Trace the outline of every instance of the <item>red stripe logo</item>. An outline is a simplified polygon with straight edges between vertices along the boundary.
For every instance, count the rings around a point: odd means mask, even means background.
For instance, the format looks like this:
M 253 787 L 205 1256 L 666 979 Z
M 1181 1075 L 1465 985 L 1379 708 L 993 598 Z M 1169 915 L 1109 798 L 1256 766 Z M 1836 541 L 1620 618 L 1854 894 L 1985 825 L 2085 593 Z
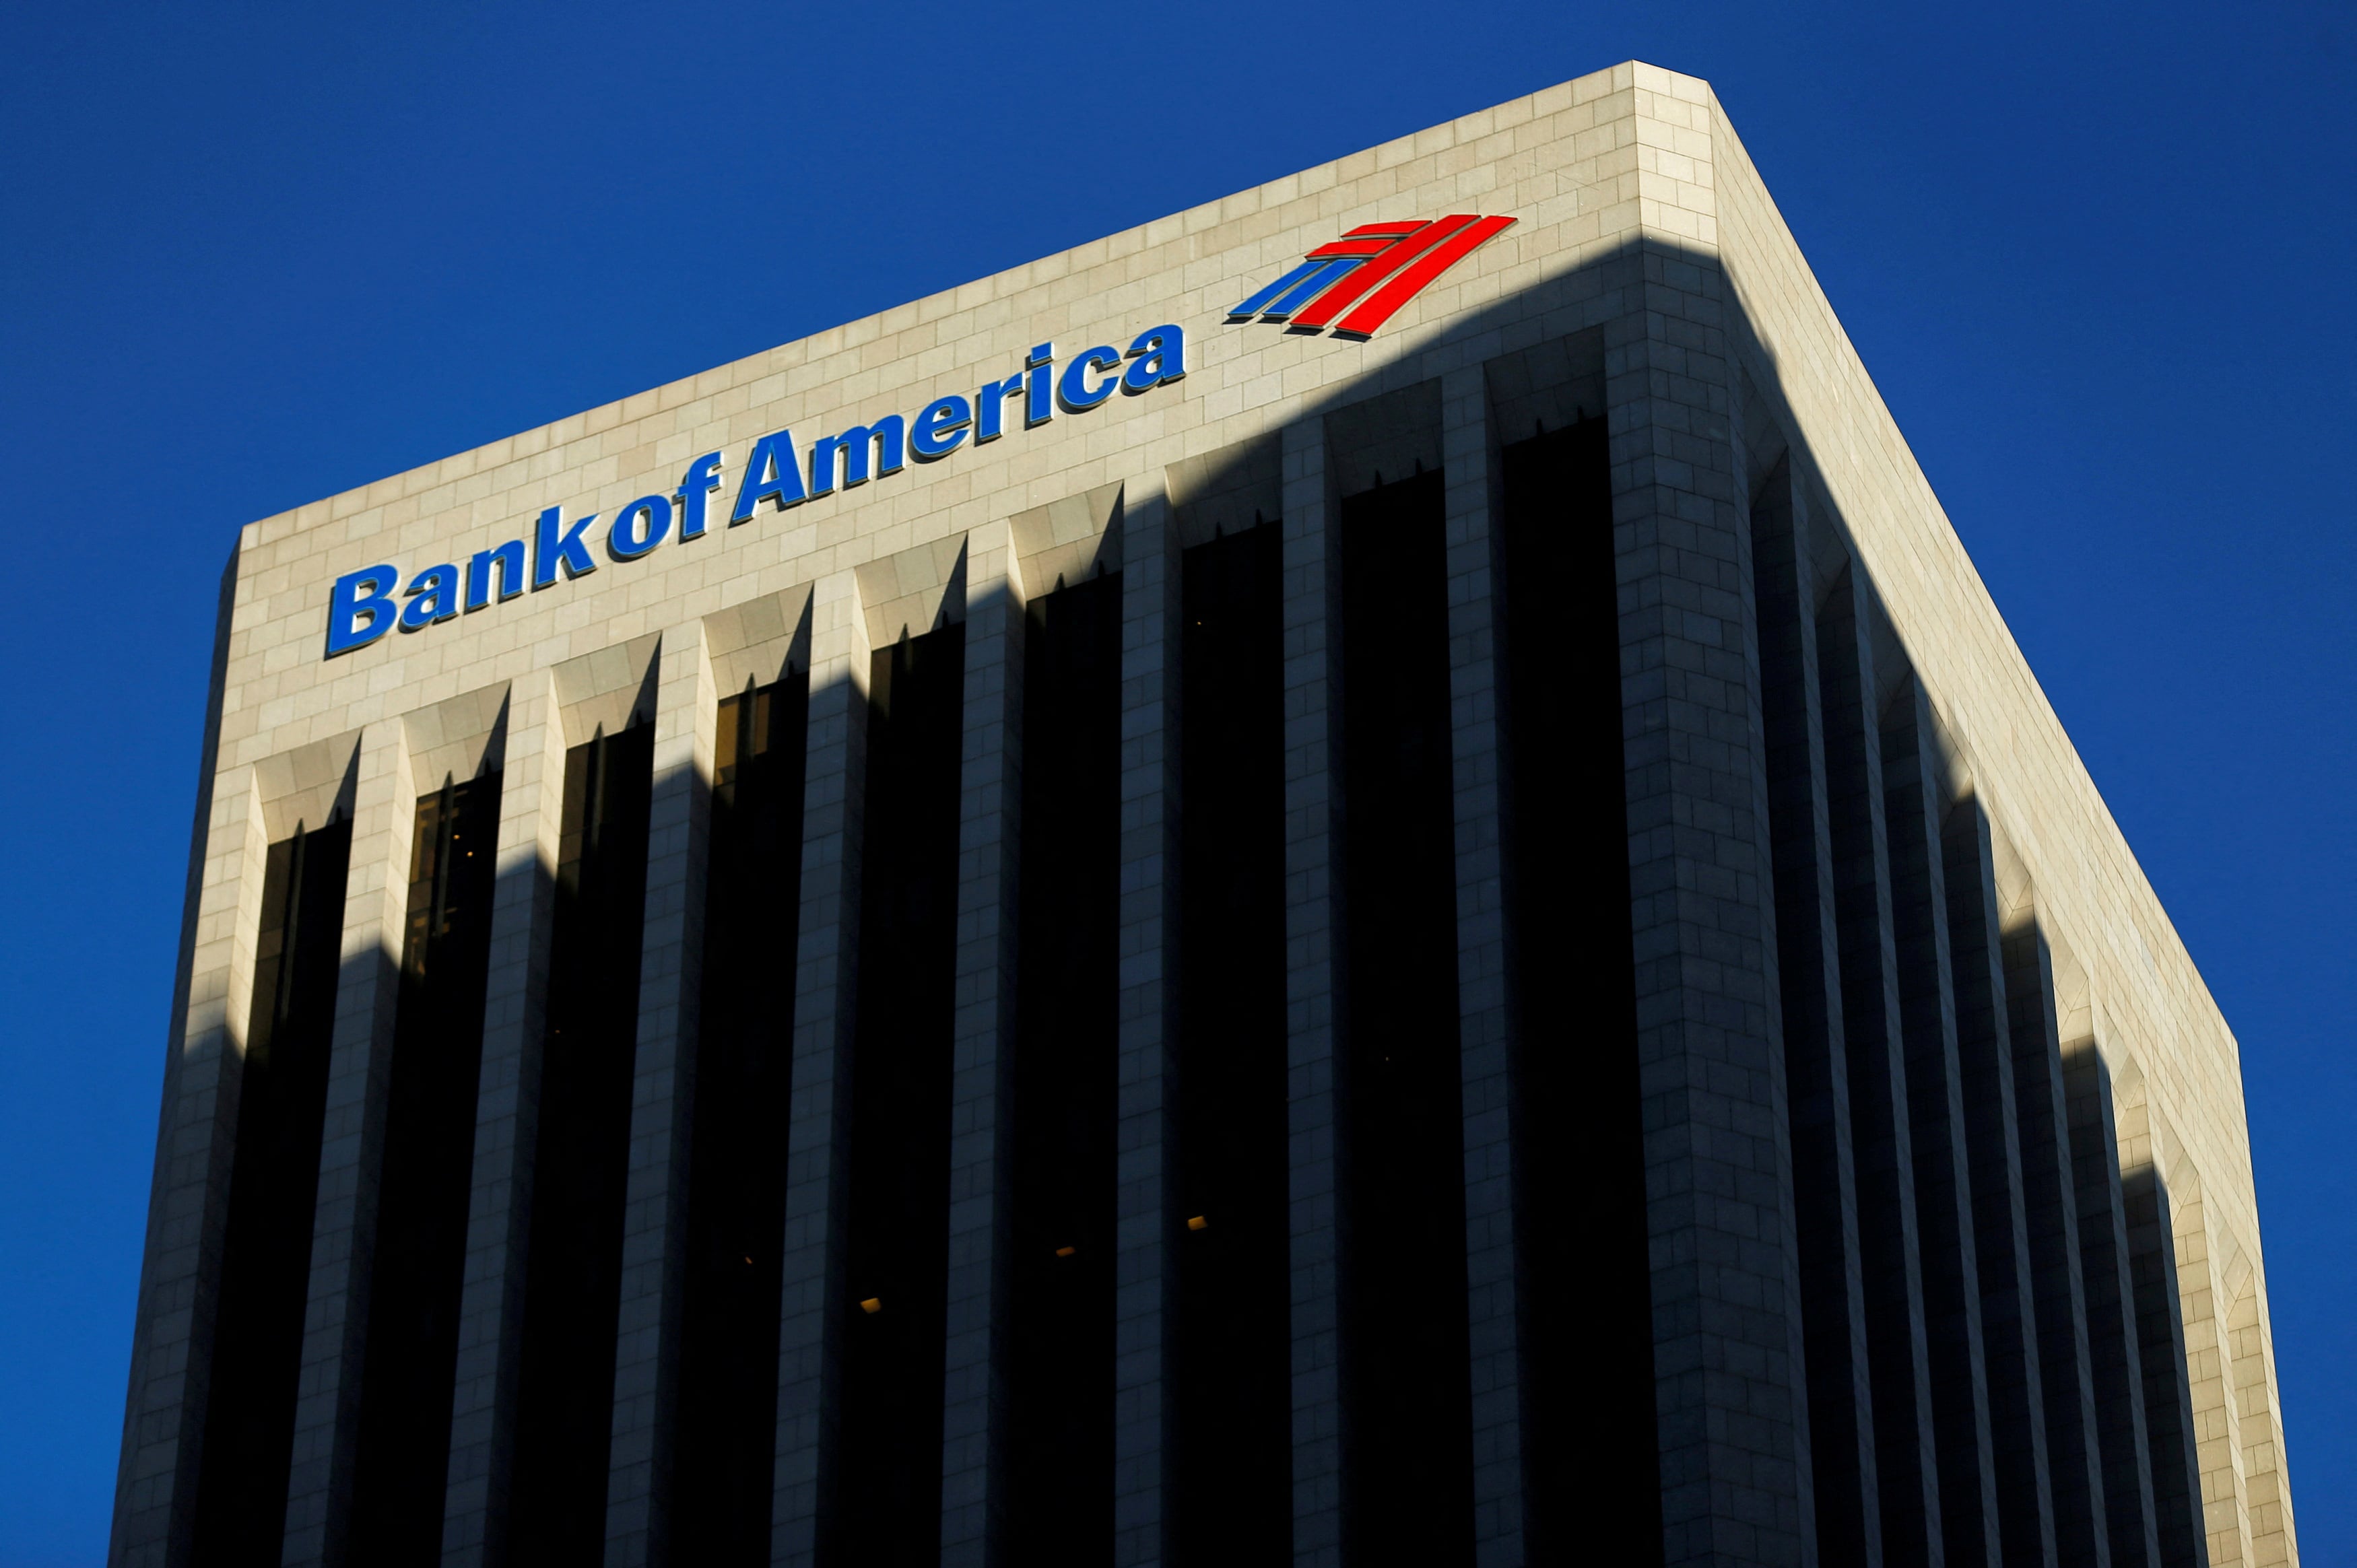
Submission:
M 1253 319 L 1283 323 L 1300 332 L 1330 328 L 1338 337 L 1369 338 L 1410 300 L 1459 261 L 1517 221 L 1512 218 L 1456 214 L 1431 220 L 1407 220 L 1361 225 L 1337 240 L 1308 252 L 1304 262 L 1230 310 L 1231 321 Z

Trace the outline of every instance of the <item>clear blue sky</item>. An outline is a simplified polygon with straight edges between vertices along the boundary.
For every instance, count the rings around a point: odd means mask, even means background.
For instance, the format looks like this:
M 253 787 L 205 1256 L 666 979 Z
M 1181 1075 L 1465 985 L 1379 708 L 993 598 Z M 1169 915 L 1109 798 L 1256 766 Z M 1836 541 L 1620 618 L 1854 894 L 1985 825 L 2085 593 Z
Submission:
M 1536 5 L 941 6 L 122 5 L 108 0 L 20 0 L 0 11 L 0 468 L 17 543 L 0 622 L 0 1565 L 97 1563 L 107 1531 L 217 578 L 239 524 L 1634 56 L 1711 80 L 2242 1042 L 2298 1520 L 2309 1563 L 2357 1562 L 2357 1222 L 2354 792 L 2357 357 L 2357 19 L 2346 6 Z

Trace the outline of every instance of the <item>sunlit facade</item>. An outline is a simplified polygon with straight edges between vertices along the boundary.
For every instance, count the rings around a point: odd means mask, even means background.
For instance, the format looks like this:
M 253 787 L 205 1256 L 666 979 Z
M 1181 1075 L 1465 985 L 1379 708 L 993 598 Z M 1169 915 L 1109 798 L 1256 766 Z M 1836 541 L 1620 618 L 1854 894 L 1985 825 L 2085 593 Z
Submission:
M 112 1554 L 117 1564 L 1269 1565 L 2271 1563 L 2296 1562 L 2236 1046 L 1706 83 L 1631 63 L 243 528 L 222 596 Z

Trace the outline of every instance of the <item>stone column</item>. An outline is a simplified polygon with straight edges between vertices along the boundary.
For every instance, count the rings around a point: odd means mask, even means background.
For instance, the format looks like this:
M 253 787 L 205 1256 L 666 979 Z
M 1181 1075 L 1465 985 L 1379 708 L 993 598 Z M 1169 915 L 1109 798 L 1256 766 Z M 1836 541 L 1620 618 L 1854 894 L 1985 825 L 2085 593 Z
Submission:
M 1512 1113 L 1512 1029 L 1501 832 L 1493 517 L 1494 462 L 1484 372 L 1475 364 L 1444 377 L 1441 432 L 1445 478 L 1459 1019 L 1463 1123 L 1476 1560 L 1480 1568 L 1519 1568 L 1524 1557 Z
M 773 1563 L 804 1568 L 815 1559 L 820 1459 L 833 1425 L 842 1229 L 846 1188 L 849 1062 L 854 1040 L 870 646 L 855 570 L 823 576 L 813 587 L 811 669 L 784 1239 Z
M 1335 1069 L 1337 983 L 1335 972 L 1333 725 L 1340 711 L 1329 628 L 1340 564 L 1330 533 L 1335 507 L 1328 479 L 1324 423 L 1314 417 L 1286 425 L 1283 433 L 1283 602 L 1290 1248 L 1292 1274 L 1294 1555 L 1297 1568 L 1340 1568 L 1341 1496 Z
M 705 897 L 717 701 L 700 619 L 665 631 L 659 657 L 646 892 L 607 1509 L 607 1568 L 632 1568 L 664 1556 L 684 1262 L 688 1160 L 704 945 Z
M 1801 1563 L 1813 1556 L 1794 1251 L 1751 568 L 1720 274 L 1664 248 L 1641 254 L 1646 307 L 1608 324 L 1606 344 L 1640 1057 L 1643 1098 L 1665 1556 L 1667 1563 Z
M 1853 563 L 1824 592 L 1817 629 L 1842 1002 L 1852 1118 L 1881 1533 L 1886 1554 L 1899 1560 L 1929 1560 L 1943 1540 L 1915 1187 L 1915 1162 L 1900 1028 L 1882 765 L 1874 710 L 1878 677 L 1870 633 L 1871 590 Z
M 2190 1411 L 2189 1359 L 2180 1319 L 2186 1298 L 2177 1276 L 2176 1200 L 2162 1179 L 2173 1137 L 2161 1119 L 2139 1062 L 2127 1057 L 2115 1086 L 2119 1165 L 2132 1295 L 2130 1301 L 2145 1413 L 2146 1449 L 2153 1485 L 2155 1527 L 2162 1562 L 2172 1564 L 2198 1563 L 2205 1550 L 2199 1456 Z
M 1905 1054 L 1935 1443 L 1940 1461 L 1940 1508 L 1948 1561 L 1958 1565 L 1989 1562 L 1999 1534 L 1976 1244 L 1955 1018 L 1954 981 L 1940 833 L 1943 792 L 1932 766 L 1933 717 L 1927 694 L 1897 647 L 1896 634 L 1877 616 L 1878 685 L 1892 926 Z
M 2036 1316 L 2015 1082 L 2006 1026 L 2008 1011 L 1991 837 L 1982 802 L 1968 783 L 1946 809 L 1943 850 L 1955 981 L 1957 1038 L 1973 1171 L 1973 1195 L 1996 1478 L 2007 1563 L 2058 1563 L 2052 1481 L 2042 1370 L 2036 1340 Z
M 2108 1568 L 2111 1561 L 2106 1505 L 2061 1054 L 2052 955 L 2038 920 L 2033 888 L 2018 858 L 1992 824 L 1990 836 L 2001 914 L 2007 1012 L 2017 1114 L 2014 1121 L 2022 1159 L 2024 1215 L 2029 1246 L 2058 1560 Z
M 442 1559 L 451 1568 L 478 1568 L 505 1509 L 510 1471 L 548 971 L 566 746 L 553 673 L 543 669 L 515 681 L 509 694 L 483 1043 L 458 1339 Z
M 1178 736 L 1177 677 L 1181 575 L 1178 544 L 1162 476 L 1157 473 L 1127 483 L 1124 499 L 1120 774 L 1118 1071 L 1114 1563 L 1117 1568 L 1148 1568 L 1165 1559 L 1168 1304 L 1172 1267 L 1169 1204 L 1170 1119 L 1175 1106 L 1169 1056 L 1175 1036 Z
M 2242 1568 L 2255 1560 L 2243 1447 L 2237 1440 L 2240 1423 L 2225 1327 L 2231 1297 L 2215 1266 L 2200 1176 L 2190 1157 L 2180 1155 L 2168 1176 L 2165 1194 L 2175 1205 L 2176 1279 L 2180 1290 L 2192 1435 L 2198 1450 L 2200 1518 L 2204 1530 L 2210 1568 Z
M 190 1026 L 199 975 L 202 918 L 209 907 L 216 804 L 223 795 L 218 775 L 222 725 L 222 696 L 243 535 L 221 577 L 183 908 L 170 1014 L 157 1153 L 153 1174 L 109 1545 L 109 1566 L 161 1562 L 174 1500 L 188 1502 L 188 1488 L 176 1481 L 187 1449 L 184 1378 L 189 1363 L 186 1302 L 194 1293 L 178 1272 L 192 1263 L 203 1225 L 188 1218 L 202 1205 L 181 1195 L 175 1156 L 187 1123 L 180 1098 L 206 1079 L 217 1081 L 217 1067 L 185 1079 L 186 1066 L 203 1032 Z
M 159 1568 L 185 1558 L 194 1528 L 194 1495 L 208 1396 L 215 1286 L 218 1281 L 267 849 L 259 789 L 252 766 L 232 766 L 215 775 L 209 766 L 200 786 L 198 844 L 184 916 L 181 961 L 166 1073 L 110 1559 L 116 1568 Z
M 2235 1387 L 2236 1442 L 2241 1445 L 2253 1562 L 2261 1568 L 2298 1563 L 2296 1530 L 2283 1464 L 2283 1427 L 2271 1394 L 2276 1388 L 2265 1284 L 2254 1257 L 2238 1260 L 2242 1279 L 2229 1279 L 2233 1305 L 2226 1317 L 2226 1339 Z
M 307 1314 L 283 1562 L 289 1568 L 339 1559 L 350 1498 L 377 1206 L 416 806 L 405 722 L 397 716 L 370 724 L 361 735 Z
M 1021 787 L 1024 596 L 1007 524 L 1000 521 L 972 531 L 968 542 L 951 1133 L 942 1533 L 943 1568 L 978 1568 L 985 1562 L 997 1497 L 991 1468 L 1004 1412 L 1003 1369 L 996 1333 L 1006 1291 L 1008 1081 L 1013 1046 Z
M 1803 1303 L 1813 1491 L 1820 1554 L 1830 1563 L 1877 1563 L 1883 1552 L 1848 1058 L 1842 998 L 1824 714 L 1815 611 L 1822 591 L 1813 535 L 1830 522 L 1811 516 L 1807 484 L 1789 454 L 1770 472 L 1751 510 L 1776 890 L 1780 978 Z
M 2161 1562 L 2137 1336 L 2125 1197 L 2122 1187 L 2112 1062 L 2119 1048 L 2098 1036 L 2108 1031 L 2081 974 L 2065 993 L 2061 1048 L 2096 1415 L 2112 1560 L 2120 1568 Z

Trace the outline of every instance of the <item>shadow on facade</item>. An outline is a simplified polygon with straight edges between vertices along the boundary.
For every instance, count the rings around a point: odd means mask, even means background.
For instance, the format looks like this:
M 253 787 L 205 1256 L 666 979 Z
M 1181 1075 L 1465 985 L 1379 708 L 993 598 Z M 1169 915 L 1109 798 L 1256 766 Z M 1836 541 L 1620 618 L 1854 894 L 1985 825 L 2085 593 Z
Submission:
M 1693 585 L 1658 582 L 1665 552 L 1695 550 L 1736 576 L 1758 676 L 1754 736 L 1774 910 L 1759 933 L 1780 1018 L 1762 1055 L 1780 1059 L 1799 1355 L 1792 1463 L 1811 1497 L 1815 1552 L 1824 1563 L 1963 1558 L 2168 1564 L 2207 1563 L 2203 1478 L 2235 1488 L 2210 1522 L 2232 1531 L 2272 1454 L 2255 1335 L 2239 1345 L 2242 1370 L 2215 1375 L 2229 1334 L 2208 1325 L 2210 1281 L 2179 1278 L 2182 1259 L 2206 1259 L 2198 1196 L 2172 1195 L 2159 1133 L 2147 1118 L 2141 1073 L 2036 908 L 2036 893 L 1877 593 L 1716 257 L 1652 242 L 1620 250 L 1456 323 L 1434 344 L 1304 410 L 1327 434 L 1323 544 L 1348 560 L 1356 494 L 1444 470 L 1439 385 L 1479 366 L 1484 444 L 1495 622 L 1476 628 L 1496 662 L 1506 947 L 1544 956 L 1509 962 L 1522 1461 L 1531 1562 L 1554 1561 L 1598 1491 L 1626 1495 L 1626 1433 L 1599 1423 L 1601 1346 L 1632 1346 L 1609 1261 L 1617 1182 L 1610 1114 L 1547 1099 L 1550 1055 L 1592 1092 L 1612 1078 L 1615 1049 L 1645 1076 L 1641 1219 L 1650 1230 L 1653 1413 L 1669 1539 L 1707 1505 L 1679 1488 L 1680 1459 L 1716 1396 L 1673 1364 L 1690 1320 L 1692 1189 L 1653 1036 L 1597 1035 L 1597 972 L 1603 928 L 1549 923 L 1608 877 L 1592 863 L 1565 881 L 1561 821 L 1639 824 L 1664 611 Z M 1581 618 L 1616 615 L 1623 736 L 1562 705 L 1577 688 Z M 1542 445 L 1570 450 L 1589 420 L 1609 413 L 1609 501 L 1598 516 L 1571 467 L 1527 483 Z M 1541 735 L 1625 745 L 1627 797 L 1607 803 Z M 1749 492 L 1684 479 L 1721 504 L 1718 538 L 1659 489 L 1716 449 Z M 1565 532 L 1609 534 L 1611 560 L 1514 552 L 1518 521 L 1538 506 Z M 1327 626 L 1331 745 L 1348 757 L 1351 616 Z M 1352 878 L 1337 871 L 1338 1033 L 1351 1034 Z M 1186 477 L 1196 496 L 1248 489 L 1257 449 L 1237 448 Z M 1548 1202 L 1556 1142 L 1567 1134 L 1591 1145 L 1577 1203 Z M 1344 1176 L 1340 1289 L 1347 1297 L 1356 1248 Z M 1584 998 L 1579 1027 L 1566 1034 L 1549 1005 L 1566 991 Z M 1558 1354 L 1587 1381 L 1577 1396 L 1547 1374 Z M 1577 1280 L 1559 1295 L 1549 1277 L 1576 1254 Z M 1286 531 L 1289 570 L 1301 521 L 1273 506 Z M 1618 605 L 1589 602 L 1596 580 L 1618 582 Z M 1342 1405 L 1354 1402 L 1346 1315 Z M 1748 530 L 1723 526 L 1739 502 Z
M 864 685 L 823 677 L 801 689 L 802 847 L 842 871 L 795 863 L 797 960 L 735 954 L 780 976 L 726 1004 L 794 1063 L 791 1091 L 746 1067 L 794 1149 L 766 1162 L 739 1125 L 729 1162 L 681 1151 L 683 1235 L 705 1235 L 716 1170 L 759 1167 L 781 1191 L 724 1225 L 784 1234 L 743 1256 L 789 1325 L 727 1366 L 780 1395 L 742 1407 L 697 1384 L 729 1438 L 649 1436 L 648 1561 L 770 1562 L 758 1493 L 773 1466 L 778 1538 L 797 1559 L 920 1561 L 948 1508 L 970 1505 L 1029 1563 L 1102 1561 L 1108 1530 L 1181 1563 L 1270 1562 L 1335 1545 L 1351 1565 L 1465 1563 L 1499 1541 L 1534 1564 L 1604 1552 L 1636 1564 L 1716 1549 L 1765 1562 L 2201 1563 L 2274 1480 L 2250 1272 L 2212 1276 L 2194 1175 L 2050 915 L 1876 588 L 1715 257 L 1633 243 L 1497 304 L 1301 412 L 1296 428 L 1170 470 L 1167 508 L 1131 507 L 1114 571 L 1058 578 L 1015 623 L 1006 782 L 1020 800 L 1001 916 L 1017 926 L 1016 1059 L 1005 1065 L 993 1246 L 1071 1241 L 996 1299 L 981 1430 L 929 1434 L 988 1452 L 989 1496 L 961 1499 L 876 1422 L 922 1393 L 847 1341 L 909 1320 L 883 1285 L 864 1318 L 829 1316 L 852 1273 L 945 1293 L 954 1261 L 914 1272 L 868 1245 L 894 1217 L 945 1236 L 950 1176 L 862 1219 L 858 1153 L 950 1134 L 956 841 L 892 748 L 955 763 L 964 687 L 893 716 L 920 674 L 912 638 Z M 485 1058 L 475 1100 L 513 1094 L 513 1171 L 468 1173 L 474 1294 L 441 1288 L 400 1495 L 470 1497 L 508 1530 L 534 1219 L 546 981 L 536 980 L 512 1055 Z M 1163 1101 L 1139 1113 L 1135 1062 L 1089 1077 L 1123 1029 L 1103 967 L 1135 855 L 1023 847 L 1024 813 L 1107 838 L 1148 830 L 1026 778 L 1023 759 L 1114 785 L 1124 697 L 1089 670 L 1121 646 L 1114 603 L 1156 552 L 1176 619 L 1159 724 L 1171 978 L 1147 1062 Z M 313 1496 L 327 1562 L 393 1561 L 354 1535 L 352 1447 L 339 1437 L 247 1478 Z M 202 1533 L 211 1286 L 199 1289 L 170 1561 L 221 1562 Z M 312 1424 L 357 1431 L 378 1215 L 362 1182 L 335 1396 Z M 1125 1272 L 1151 1254 L 1167 1342 L 1142 1348 L 1055 1316 L 1116 1301 L 1115 1230 Z M 489 896 L 545 932 L 561 869 L 529 857 Z M 1063 1551 L 1055 1482 L 1079 1456 L 1114 1494 Z M 1039 1393 L 1050 1382 L 1158 1410 L 1148 1444 Z M 922 1082 L 862 1068 L 862 1009 L 931 1063 Z M 577 1334 L 556 1379 L 612 1385 L 617 1326 Z M 666 1305 L 653 1404 L 679 1409 L 680 1314 Z M 1107 1192 L 1149 1155 L 1167 1176 L 1135 1215 Z M 689 1532 L 674 1521 L 677 1487 L 745 1519 Z M 338 982 L 385 989 L 389 957 L 369 954 Z M 889 1552 L 850 1539 L 853 1520 L 894 1520 Z M 1158 1359 L 1142 1381 L 1071 1358 Z M 879 1469 L 847 1475 L 849 1427 Z M 886 748 L 883 782 L 866 777 L 870 727 Z M 923 947 L 926 975 L 881 970 Z M 598 1422 L 581 1443 L 619 1465 Z

